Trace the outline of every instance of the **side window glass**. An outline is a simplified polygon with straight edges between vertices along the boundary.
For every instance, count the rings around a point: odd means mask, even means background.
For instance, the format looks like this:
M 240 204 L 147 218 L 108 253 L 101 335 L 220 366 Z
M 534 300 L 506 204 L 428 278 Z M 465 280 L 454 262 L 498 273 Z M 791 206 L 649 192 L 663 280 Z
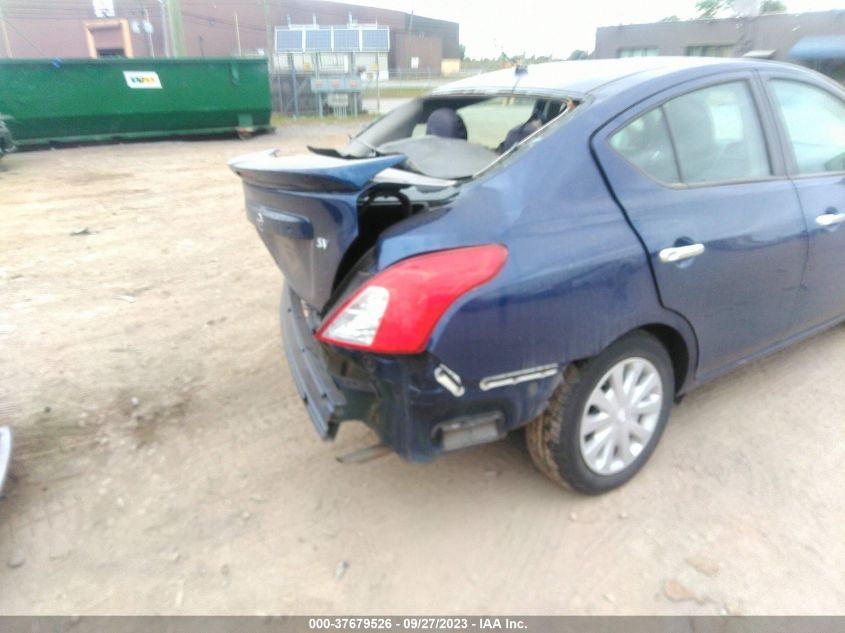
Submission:
M 668 131 L 661 108 L 657 108 L 636 119 L 610 137 L 610 145 L 621 155 L 654 179 L 671 184 L 680 182 L 673 150 Z
M 845 170 L 845 103 L 824 90 L 804 83 L 786 80 L 772 80 L 771 84 L 800 173 L 816 173 Z
M 678 158 L 682 182 L 692 184 L 751 179 L 769 175 L 771 171 L 761 127 L 749 88 L 745 82 L 739 81 L 710 87 L 689 93 L 668 102 L 663 106 Z

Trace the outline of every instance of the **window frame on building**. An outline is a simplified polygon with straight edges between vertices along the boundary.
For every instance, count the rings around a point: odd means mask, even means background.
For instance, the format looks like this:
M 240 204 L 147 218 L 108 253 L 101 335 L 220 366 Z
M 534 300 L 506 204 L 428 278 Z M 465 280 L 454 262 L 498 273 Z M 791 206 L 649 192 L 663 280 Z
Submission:
M 725 58 L 734 56 L 734 44 L 697 44 L 695 45 L 687 45 L 684 49 L 684 56 L 691 57 L 710 57 Z
M 636 47 L 623 47 L 617 48 L 616 54 L 616 58 L 642 57 L 659 56 L 660 50 L 658 46 L 638 46 Z

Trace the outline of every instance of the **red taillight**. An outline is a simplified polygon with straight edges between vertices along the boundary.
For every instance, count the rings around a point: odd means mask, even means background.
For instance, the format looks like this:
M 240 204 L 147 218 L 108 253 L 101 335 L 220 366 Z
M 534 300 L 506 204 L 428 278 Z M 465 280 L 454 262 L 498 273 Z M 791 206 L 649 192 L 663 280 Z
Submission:
M 503 246 L 494 244 L 434 252 L 409 258 L 392 265 L 367 282 L 347 301 L 330 315 L 316 334 L 318 340 L 335 345 L 381 353 L 400 354 L 415 354 L 423 351 L 438 321 L 453 302 L 466 292 L 487 282 L 500 271 L 507 257 L 507 251 Z

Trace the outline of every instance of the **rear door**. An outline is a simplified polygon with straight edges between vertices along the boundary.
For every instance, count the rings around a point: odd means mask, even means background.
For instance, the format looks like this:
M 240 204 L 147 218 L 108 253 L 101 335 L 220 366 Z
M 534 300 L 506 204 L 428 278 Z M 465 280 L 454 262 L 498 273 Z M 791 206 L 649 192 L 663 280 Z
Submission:
M 797 190 L 809 232 L 809 259 L 799 298 L 799 320 L 807 328 L 845 315 L 845 284 L 842 279 L 845 268 L 845 99 L 841 91 L 820 80 L 814 83 L 792 75 L 767 73 L 764 77 L 784 139 L 788 166 Z
M 795 328 L 795 302 L 807 255 L 806 227 L 795 189 L 785 173 L 769 110 L 761 110 L 762 86 L 752 73 L 730 73 L 715 79 L 691 81 L 654 97 L 618 117 L 594 136 L 593 146 L 614 193 L 648 251 L 662 303 L 686 318 L 695 330 L 699 346 L 698 378 L 703 379 L 735 364 L 787 336 Z

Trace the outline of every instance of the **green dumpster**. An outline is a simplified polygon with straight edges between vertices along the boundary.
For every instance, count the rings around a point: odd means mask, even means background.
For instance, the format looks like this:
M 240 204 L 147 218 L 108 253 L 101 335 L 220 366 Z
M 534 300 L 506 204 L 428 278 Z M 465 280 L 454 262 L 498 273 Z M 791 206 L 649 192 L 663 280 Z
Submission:
M 51 143 L 235 132 L 244 135 L 269 127 L 271 107 L 266 59 L 221 58 L 136 59 L 58 59 L 0 60 L 0 112 L 11 117 L 6 123 L 17 145 L 24 146 Z

